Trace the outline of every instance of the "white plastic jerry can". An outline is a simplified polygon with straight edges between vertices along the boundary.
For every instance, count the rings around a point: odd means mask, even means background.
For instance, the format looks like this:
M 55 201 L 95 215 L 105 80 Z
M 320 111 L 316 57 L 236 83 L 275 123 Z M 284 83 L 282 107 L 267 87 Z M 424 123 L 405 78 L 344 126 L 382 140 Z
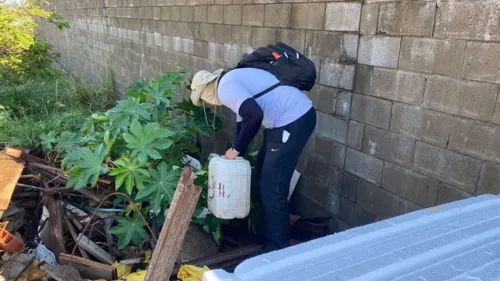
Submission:
M 208 185 L 209 185 L 207 202 L 209 211 L 218 218 L 223 219 L 245 218 L 250 213 L 251 171 L 250 162 L 241 157 L 231 160 L 226 159 L 222 156 L 212 154 L 210 159 L 208 172 L 209 174 Z

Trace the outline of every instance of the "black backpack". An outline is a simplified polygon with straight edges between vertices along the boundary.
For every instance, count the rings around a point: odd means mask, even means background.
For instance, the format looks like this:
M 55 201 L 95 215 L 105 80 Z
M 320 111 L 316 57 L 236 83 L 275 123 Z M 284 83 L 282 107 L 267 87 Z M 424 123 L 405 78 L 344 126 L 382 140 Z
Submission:
M 265 70 L 273 74 L 280 82 L 270 87 L 254 96 L 255 99 L 265 94 L 282 85 L 294 86 L 300 90 L 309 91 L 313 88 L 316 80 L 316 68 L 313 62 L 308 58 L 293 48 L 283 43 L 279 42 L 274 45 L 269 45 L 265 47 L 259 47 L 250 54 L 246 55 L 233 69 L 244 68 L 250 67 Z

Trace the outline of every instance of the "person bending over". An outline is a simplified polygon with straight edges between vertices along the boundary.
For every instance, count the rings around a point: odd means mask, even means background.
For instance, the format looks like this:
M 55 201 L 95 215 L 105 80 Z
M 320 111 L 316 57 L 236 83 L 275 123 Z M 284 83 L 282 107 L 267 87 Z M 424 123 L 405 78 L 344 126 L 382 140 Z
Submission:
M 267 241 L 263 251 L 265 253 L 290 246 L 290 229 L 288 207 L 288 196 L 291 179 L 300 155 L 316 126 L 316 113 L 311 101 L 306 94 L 293 86 L 280 85 L 256 99 L 253 97 L 279 82 L 275 76 L 267 71 L 255 68 L 238 68 L 225 73 L 220 69 L 212 73 L 204 70 L 198 72 L 194 75 L 191 85 L 191 101 L 197 106 L 219 106 L 224 105 L 237 114 L 237 135 L 231 148 L 226 151 L 225 158 L 232 159 L 244 155 L 248 145 L 258 132 L 261 126 L 265 128 L 263 142 L 258 154 L 258 161 L 257 174 L 259 178 L 263 219 L 265 228 L 265 237 Z

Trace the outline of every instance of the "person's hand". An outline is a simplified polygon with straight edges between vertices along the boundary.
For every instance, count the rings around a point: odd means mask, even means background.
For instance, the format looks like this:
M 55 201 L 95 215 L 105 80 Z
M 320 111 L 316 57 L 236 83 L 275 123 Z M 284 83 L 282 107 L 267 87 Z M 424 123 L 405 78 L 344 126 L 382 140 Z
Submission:
M 239 152 L 238 152 L 232 148 L 231 148 L 227 150 L 225 154 L 225 158 L 228 159 L 233 160 L 237 158 L 239 156 Z

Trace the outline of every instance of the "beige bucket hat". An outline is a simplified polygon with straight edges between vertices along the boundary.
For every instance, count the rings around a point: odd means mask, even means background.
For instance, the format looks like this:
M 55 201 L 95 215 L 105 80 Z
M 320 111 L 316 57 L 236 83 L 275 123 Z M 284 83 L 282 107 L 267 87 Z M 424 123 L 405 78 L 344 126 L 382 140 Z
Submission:
M 193 104 L 197 106 L 201 106 L 204 101 L 210 104 L 217 105 L 222 105 L 217 95 L 216 87 L 217 88 L 216 83 L 210 83 L 217 79 L 223 71 L 223 69 L 218 69 L 217 71 L 211 72 L 204 70 L 197 72 L 194 76 L 191 85 L 191 100 Z

